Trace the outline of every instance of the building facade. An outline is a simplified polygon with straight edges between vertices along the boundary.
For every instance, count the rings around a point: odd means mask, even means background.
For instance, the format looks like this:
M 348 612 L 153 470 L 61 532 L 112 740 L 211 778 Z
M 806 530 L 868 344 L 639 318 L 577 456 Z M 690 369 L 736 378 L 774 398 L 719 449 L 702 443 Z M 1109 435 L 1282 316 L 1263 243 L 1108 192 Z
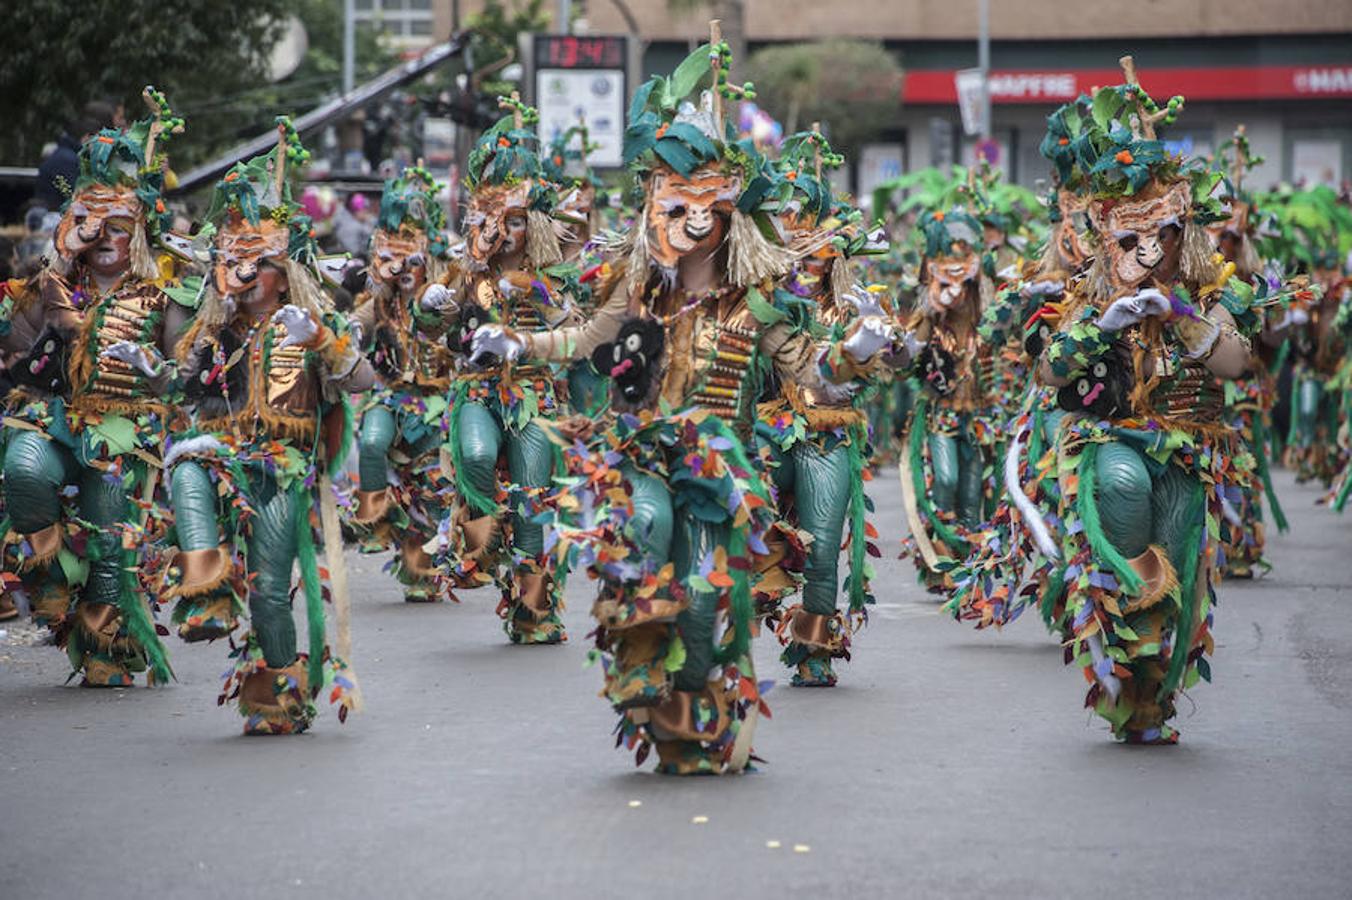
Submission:
M 1255 150 L 1267 160 L 1251 174 L 1256 185 L 1303 179 L 1339 183 L 1352 177 L 1352 1 L 1335 0 L 1140 0 L 1130 5 L 1104 0 L 990 0 L 992 127 L 1001 166 L 1019 182 L 1033 187 L 1048 172 L 1037 150 L 1048 111 L 1084 90 L 1119 79 L 1118 57 L 1133 54 L 1144 86 L 1156 97 L 1184 94 L 1187 110 L 1171 137 L 1179 151 L 1208 154 L 1243 123 Z M 853 186 L 864 194 L 875 180 L 918 167 L 972 159 L 974 142 L 963 135 L 953 77 L 957 70 L 977 65 L 977 0 L 743 0 L 747 40 L 752 50 L 770 43 L 844 36 L 879 40 L 897 56 L 906 73 L 900 110 L 877 144 L 857 152 Z M 705 31 L 704 13 L 673 17 L 665 0 L 625 0 L 646 44 L 644 66 L 649 72 L 668 70 Z M 625 33 L 626 21 L 612 0 L 587 0 L 585 26 L 597 33 Z

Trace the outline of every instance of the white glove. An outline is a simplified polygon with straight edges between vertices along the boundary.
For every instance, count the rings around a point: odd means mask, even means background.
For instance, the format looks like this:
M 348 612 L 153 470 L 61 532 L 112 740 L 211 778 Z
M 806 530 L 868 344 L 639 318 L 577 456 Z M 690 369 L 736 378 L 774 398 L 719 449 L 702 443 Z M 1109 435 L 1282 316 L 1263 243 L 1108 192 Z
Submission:
M 501 324 L 488 324 L 479 327 L 472 336 L 470 363 L 477 366 L 483 357 L 495 355 L 508 362 L 513 362 L 521 356 L 525 348 L 523 342 L 509 335 Z
M 1287 311 L 1291 326 L 1300 326 L 1306 324 L 1310 321 L 1310 316 L 1308 310 L 1302 307 L 1293 307 Z
M 424 311 L 437 313 L 454 312 L 459 308 L 455 293 L 444 285 L 435 283 L 428 286 L 424 291 L 419 301 L 420 306 Z
M 860 318 L 872 317 L 885 318 L 886 312 L 875 295 L 867 290 L 855 290 L 845 295 L 845 299 L 854 306 Z
M 891 345 L 894 338 L 894 329 L 885 319 L 875 316 L 860 318 L 858 328 L 844 341 L 843 348 L 857 363 L 865 362 L 877 353 Z
M 281 348 L 306 344 L 312 341 L 318 336 L 320 327 L 307 312 L 292 304 L 288 304 L 273 315 L 272 322 L 281 324 L 287 330 L 287 335 L 280 344 Z
M 1061 294 L 1064 290 L 1064 283 L 1058 280 L 1039 280 L 1026 284 L 1021 292 L 1026 296 L 1049 296 Z
M 1120 298 L 1114 301 L 1100 316 L 1097 324 L 1102 331 L 1115 332 L 1138 323 L 1147 317 L 1164 315 L 1171 311 L 1172 306 L 1168 298 L 1155 289 L 1151 288 L 1139 291 L 1134 295 Z
M 164 361 L 157 353 L 149 352 L 140 345 L 130 341 L 119 341 L 106 349 L 99 355 L 103 358 L 108 358 L 120 361 L 134 368 L 150 378 L 156 378 L 163 369 Z

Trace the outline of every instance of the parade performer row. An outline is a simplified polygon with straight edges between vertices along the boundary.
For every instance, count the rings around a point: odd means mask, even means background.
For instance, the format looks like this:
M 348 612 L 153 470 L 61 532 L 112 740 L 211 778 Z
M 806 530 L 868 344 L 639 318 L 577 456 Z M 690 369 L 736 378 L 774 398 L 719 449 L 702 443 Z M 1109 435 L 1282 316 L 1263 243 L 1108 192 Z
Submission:
M 1031 283 L 1013 296 L 1051 298 L 1025 320 L 1029 349 L 1038 353 L 1037 376 L 1044 389 L 1030 388 L 1031 407 L 1044 409 L 1053 390 L 1059 410 L 1032 429 L 1028 415 L 1016 422 L 1006 467 L 1006 502 L 983 533 L 980 552 L 953 571 L 955 611 L 982 624 L 1000 624 L 1034 601 L 1092 685 L 1085 703 L 1107 719 L 1118 739 L 1142 743 L 1174 743 L 1174 700 L 1179 690 L 1209 676 L 1212 610 L 1222 562 L 1227 499 L 1256 485 L 1254 457 L 1241 435 L 1227 425 L 1227 383 L 1249 371 L 1262 315 L 1298 297 L 1305 287 L 1239 279 L 1208 238 L 1205 226 L 1225 218 L 1213 193 L 1220 178 L 1201 163 L 1186 163 L 1168 154 L 1155 130 L 1172 123 L 1182 105 L 1180 97 L 1161 107 L 1137 84 L 1129 58 L 1123 60 L 1127 83 L 1106 88 L 1054 112 L 1042 150 L 1053 162 L 1064 197 L 1061 219 L 1084 197 L 1087 229 L 1067 227 L 1057 237 Z M 1018 321 L 1032 302 L 1005 320 Z
M 762 703 L 749 652 L 756 609 L 752 593 L 792 577 L 778 570 L 795 562 L 793 529 L 778 519 L 772 489 L 754 447 L 756 404 L 766 377 L 843 397 L 891 343 L 890 325 L 879 316 L 866 316 L 840 339 L 814 337 L 777 281 L 790 273 L 794 254 L 774 240 L 772 190 L 780 180 L 750 142 L 732 140 L 724 129 L 720 104 L 747 91 L 726 83 L 727 46 L 717 40 L 692 54 L 669 78 L 656 77 L 635 92 L 624 156 L 642 167 L 645 199 L 638 226 L 625 238 L 586 323 L 547 331 L 485 325 L 474 336 L 474 358 L 565 363 L 589 357 L 612 377 L 611 417 L 592 433 L 561 434 L 568 474 L 551 503 L 556 515 L 557 554 L 601 583 L 593 610 L 605 675 L 605 695 L 622 717 L 617 739 L 645 757 L 655 745 L 660 771 L 685 774 L 741 770 L 750 758 L 750 737 Z M 713 90 L 696 91 L 711 73 Z

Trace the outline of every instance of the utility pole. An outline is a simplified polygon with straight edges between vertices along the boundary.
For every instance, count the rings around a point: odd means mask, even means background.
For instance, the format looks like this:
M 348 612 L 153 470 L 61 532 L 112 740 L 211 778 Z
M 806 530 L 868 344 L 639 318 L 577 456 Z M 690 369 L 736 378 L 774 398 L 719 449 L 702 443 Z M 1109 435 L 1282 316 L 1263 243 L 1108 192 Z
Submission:
M 991 123 L 990 60 L 989 11 L 989 0 L 979 0 L 978 64 L 981 74 L 982 89 L 981 94 L 981 136 L 983 140 L 991 137 Z
M 558 21 L 555 29 L 562 34 L 571 34 L 571 0 L 558 0 Z
M 342 69 L 342 90 L 344 95 L 351 93 L 354 87 L 355 51 L 355 0 L 344 0 L 343 52 Z

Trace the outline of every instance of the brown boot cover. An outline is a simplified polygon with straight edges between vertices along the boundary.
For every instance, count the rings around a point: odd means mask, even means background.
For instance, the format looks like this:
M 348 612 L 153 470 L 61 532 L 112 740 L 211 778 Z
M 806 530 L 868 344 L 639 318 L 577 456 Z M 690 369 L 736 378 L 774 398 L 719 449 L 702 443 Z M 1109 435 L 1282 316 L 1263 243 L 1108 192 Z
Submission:
M 617 711 L 633 708 L 656 706 L 669 698 L 671 683 L 666 661 L 674 633 L 674 626 L 666 622 L 650 622 L 641 626 L 605 634 L 611 653 L 606 661 L 605 685 L 602 694 Z
M 1177 576 L 1164 548 L 1157 545 L 1151 545 L 1141 554 L 1128 560 L 1129 565 L 1145 583 L 1138 596 L 1127 598 L 1122 607 L 1126 613 L 1153 607 L 1178 587 Z
M 368 491 L 356 490 L 353 495 L 356 505 L 350 520 L 355 526 L 371 526 L 385 518 L 389 511 L 392 501 L 390 489 L 387 487 L 378 491 Z
M 72 659 L 79 653 L 79 666 L 83 674 L 82 687 L 127 687 L 134 683 L 132 666 L 139 670 L 144 668 L 134 641 L 121 632 L 120 612 L 114 605 L 100 603 L 78 603 L 74 615 L 74 634 L 71 647 Z
M 830 661 L 834 658 L 849 659 L 849 629 L 844 615 L 839 612 L 829 615 L 810 613 L 798 604 L 788 610 L 775 633 L 785 647 L 780 661 L 796 670 L 791 683 L 796 687 L 830 687 L 838 683 Z
M 470 518 L 467 507 L 462 506 L 455 512 L 452 539 L 453 545 L 450 557 L 453 562 L 450 578 L 453 586 L 464 589 L 471 589 L 483 586 L 492 582 L 492 555 L 497 550 L 501 536 L 501 525 L 497 517 L 488 515 Z
M 727 769 L 725 748 L 713 744 L 726 733 L 730 725 L 729 698 L 719 686 L 712 685 L 699 692 L 674 691 L 666 702 L 647 711 L 659 758 L 657 771 L 662 774 L 685 775 L 720 774 Z
M 227 636 L 238 627 L 242 604 L 239 598 L 244 584 L 242 567 L 237 565 L 230 545 L 223 544 L 218 547 L 172 553 L 161 584 L 160 596 L 162 600 L 177 598 L 171 620 L 177 627 L 179 635 L 186 642 L 208 641 Z
M 561 608 L 561 590 L 548 566 L 548 560 L 528 559 L 514 570 L 507 605 L 501 612 L 505 619 L 504 627 L 513 644 L 557 644 L 567 640 L 566 631 L 558 612 Z
M 358 542 L 360 553 L 377 553 L 391 548 L 396 544 L 395 529 L 390 514 L 395 501 L 392 490 L 388 487 L 378 491 L 353 491 L 354 505 L 344 523 Z
M 316 713 L 308 686 L 307 657 L 302 654 L 291 664 L 283 668 L 262 668 L 247 675 L 241 688 L 238 703 L 239 712 L 246 718 L 243 733 L 249 735 L 299 734 L 308 728 Z
M 611 632 L 618 632 L 650 623 L 661 623 L 674 622 L 677 616 L 689 606 L 689 599 L 685 595 L 679 600 L 671 598 L 670 584 L 650 589 L 647 585 L 622 585 L 604 581 L 601 592 L 593 605 L 592 614 L 600 626 Z

